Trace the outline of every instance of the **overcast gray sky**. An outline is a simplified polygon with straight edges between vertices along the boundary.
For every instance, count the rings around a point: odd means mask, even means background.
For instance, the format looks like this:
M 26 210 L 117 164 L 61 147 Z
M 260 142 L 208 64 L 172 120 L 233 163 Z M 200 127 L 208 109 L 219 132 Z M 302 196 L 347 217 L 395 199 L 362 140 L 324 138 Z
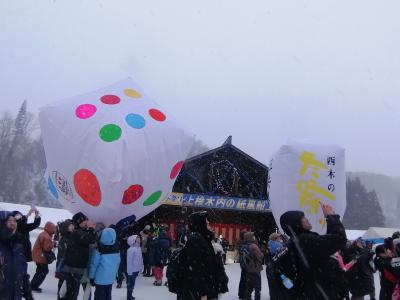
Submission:
M 184 122 L 210 147 L 219 146 L 228 135 L 233 135 L 234 144 L 262 162 L 268 163 L 270 156 L 289 138 L 298 138 L 321 142 L 337 143 L 347 149 L 347 169 L 351 171 L 367 171 L 400 176 L 398 157 L 400 153 L 399 131 L 400 125 L 400 2 L 396 0 L 378 1 L 359 0 L 351 1 L 284 1 L 203 0 L 199 1 L 67 0 L 0 0 L 0 92 L 1 110 L 9 110 L 14 113 L 23 100 L 27 98 L 30 111 L 37 113 L 39 107 L 51 102 L 102 87 L 130 76 L 140 85 L 146 93 Z

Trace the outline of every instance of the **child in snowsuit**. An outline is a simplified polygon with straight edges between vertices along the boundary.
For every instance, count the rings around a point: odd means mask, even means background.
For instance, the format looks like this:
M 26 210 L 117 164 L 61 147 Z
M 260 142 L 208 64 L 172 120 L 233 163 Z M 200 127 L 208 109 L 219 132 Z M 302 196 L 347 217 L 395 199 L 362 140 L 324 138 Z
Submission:
M 137 235 L 133 235 L 128 238 L 127 244 L 128 242 L 129 247 L 127 251 L 127 276 L 128 274 L 127 283 L 127 300 L 132 300 L 136 299 L 132 295 L 135 285 L 135 281 L 139 273 L 143 268 L 143 258 L 141 249 L 140 244 L 140 237 Z

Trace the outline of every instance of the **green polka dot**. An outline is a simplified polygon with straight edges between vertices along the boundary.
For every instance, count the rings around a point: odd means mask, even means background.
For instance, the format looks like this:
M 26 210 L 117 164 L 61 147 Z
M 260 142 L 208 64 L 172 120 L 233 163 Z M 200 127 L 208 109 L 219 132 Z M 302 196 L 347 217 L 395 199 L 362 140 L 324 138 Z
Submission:
M 101 129 L 99 134 L 101 139 L 106 142 L 111 142 L 115 141 L 119 139 L 122 133 L 122 131 L 120 127 L 114 124 L 108 124 L 104 126 Z
M 153 204 L 159 200 L 161 196 L 162 192 L 163 191 L 157 191 L 152 194 L 145 200 L 143 204 L 144 206 L 148 206 Z

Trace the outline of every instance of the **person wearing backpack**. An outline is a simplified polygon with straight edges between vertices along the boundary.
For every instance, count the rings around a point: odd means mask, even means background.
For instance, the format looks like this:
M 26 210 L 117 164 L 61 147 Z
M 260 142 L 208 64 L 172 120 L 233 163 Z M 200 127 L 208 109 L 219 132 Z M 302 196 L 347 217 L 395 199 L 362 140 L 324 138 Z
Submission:
M 121 261 L 120 254 L 119 244 L 118 244 L 115 230 L 111 228 L 105 228 L 101 233 L 100 239 L 98 245 L 98 247 L 91 256 L 89 271 L 90 284 L 96 287 L 94 295 L 94 300 L 111 300 L 112 286 L 115 280 L 120 262 Z
M 43 292 L 40 286 L 44 281 L 49 271 L 48 265 L 53 262 L 48 261 L 50 253 L 54 247 L 54 244 L 52 240 L 54 234 L 56 230 L 56 226 L 51 222 L 47 222 L 42 233 L 41 232 L 35 242 L 32 252 L 32 258 L 36 265 L 37 266 L 36 271 L 31 281 L 31 290 L 39 293 Z
M 244 239 L 246 244 L 241 247 L 243 248 L 247 248 L 242 250 L 243 254 L 243 260 L 242 264 L 246 271 L 246 291 L 244 300 L 251 300 L 251 296 L 254 289 L 255 295 L 254 300 L 260 300 L 261 294 L 261 272 L 263 269 L 262 265 L 264 256 L 261 251 L 256 242 L 254 232 L 248 232 L 244 235 Z
M 137 277 L 139 273 L 143 268 L 144 265 L 142 252 L 140 242 L 140 237 L 137 235 L 133 235 L 128 238 L 127 242 L 129 246 L 127 253 L 127 267 L 126 265 L 127 273 L 127 300 L 135 300 L 135 297 L 132 296 L 133 291 L 135 286 L 135 282 Z
M 176 286 L 177 300 L 206 300 L 217 299 L 219 294 L 228 292 L 228 281 L 222 261 L 215 253 L 211 241 L 215 235 L 210 229 L 207 211 L 193 212 L 189 217 L 189 228 L 191 232 L 184 247 L 177 252 L 173 253 L 169 267 L 174 264 L 174 270 L 167 270 L 167 274 L 170 273 L 175 274 L 174 278 L 168 277 L 169 287 Z
M 318 299 L 334 299 L 337 292 L 334 287 L 327 285 L 326 275 L 329 271 L 329 259 L 331 255 L 345 247 L 347 239 L 344 227 L 340 220 L 340 216 L 336 214 L 331 206 L 322 204 L 321 207 L 327 223 L 327 232 L 324 236 L 311 231 L 312 226 L 303 211 L 286 211 L 280 218 L 280 222 L 282 230 L 290 237 L 293 246 L 289 248 L 289 251 L 294 252 L 297 262 L 296 266 L 298 274 L 292 279 L 294 286 L 294 291 L 296 299 L 305 299 L 309 300 Z

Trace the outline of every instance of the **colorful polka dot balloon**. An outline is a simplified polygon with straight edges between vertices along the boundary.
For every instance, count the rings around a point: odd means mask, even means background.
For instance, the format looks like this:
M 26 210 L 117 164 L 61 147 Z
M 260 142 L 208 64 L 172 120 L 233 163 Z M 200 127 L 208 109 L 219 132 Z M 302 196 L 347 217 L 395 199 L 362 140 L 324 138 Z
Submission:
M 99 90 L 67 99 L 42 108 L 39 117 L 47 163 L 46 181 L 50 195 L 73 213 L 81 211 L 94 221 L 111 224 L 133 214 L 139 219 L 157 208 L 169 194 L 193 143 L 194 136 L 184 128 L 166 111 L 145 94 L 130 78 L 117 83 Z

